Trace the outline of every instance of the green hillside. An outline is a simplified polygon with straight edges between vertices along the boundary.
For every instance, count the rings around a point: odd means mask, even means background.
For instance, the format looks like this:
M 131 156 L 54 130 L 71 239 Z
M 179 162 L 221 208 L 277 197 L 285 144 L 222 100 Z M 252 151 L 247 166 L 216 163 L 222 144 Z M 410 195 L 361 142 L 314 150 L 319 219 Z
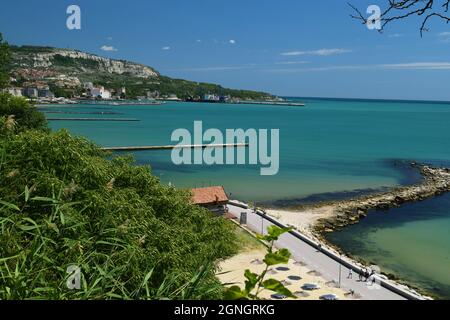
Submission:
M 183 99 L 202 97 L 206 94 L 228 95 L 238 99 L 265 100 L 274 97 L 268 93 L 245 90 L 240 90 L 225 88 L 217 84 L 201 83 L 180 79 L 175 79 L 162 75 L 151 67 L 136 63 L 123 60 L 117 60 L 106 58 L 76 50 L 62 49 L 38 46 L 12 46 L 12 61 L 10 67 L 10 72 L 17 80 L 18 86 L 35 82 L 47 84 L 58 95 L 69 97 L 81 94 L 83 90 L 82 83 L 87 82 L 92 82 L 96 85 L 100 85 L 110 89 L 125 87 L 127 92 L 126 98 L 131 99 L 141 96 L 146 96 L 147 92 L 158 92 L 161 97 L 169 96 L 174 94 Z M 59 79 L 62 75 L 70 78 L 63 81 Z

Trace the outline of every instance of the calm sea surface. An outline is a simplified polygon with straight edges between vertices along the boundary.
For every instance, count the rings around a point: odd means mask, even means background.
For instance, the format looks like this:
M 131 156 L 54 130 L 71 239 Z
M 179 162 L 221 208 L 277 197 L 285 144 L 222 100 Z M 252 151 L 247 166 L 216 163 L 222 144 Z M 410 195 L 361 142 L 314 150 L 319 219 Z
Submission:
M 53 129 L 67 128 L 74 134 L 86 136 L 103 146 L 161 145 L 174 144 L 170 139 L 173 130 L 183 127 L 193 132 L 193 121 L 202 120 L 204 128 L 232 129 L 237 128 L 280 129 L 280 170 L 276 176 L 260 176 L 260 166 L 224 165 L 219 166 L 191 165 L 177 166 L 171 163 L 170 151 L 135 152 L 137 163 L 150 165 L 154 173 L 164 182 L 183 187 L 223 185 L 233 198 L 275 205 L 283 205 L 334 198 L 340 198 L 373 189 L 378 189 L 411 182 L 418 177 L 401 162 L 409 160 L 450 166 L 450 104 L 417 102 L 302 99 L 308 107 L 296 107 L 183 103 L 171 103 L 153 106 L 121 106 L 79 105 L 67 107 L 46 107 L 43 111 L 68 113 L 47 113 L 47 117 L 108 117 L 139 118 L 140 122 L 90 122 L 58 121 L 50 122 Z M 368 261 L 374 261 L 386 272 L 393 273 L 442 297 L 450 298 L 450 197 L 444 196 L 381 213 L 374 213 L 360 223 L 330 236 L 330 240 L 350 253 Z M 112 114 L 79 114 L 104 112 Z

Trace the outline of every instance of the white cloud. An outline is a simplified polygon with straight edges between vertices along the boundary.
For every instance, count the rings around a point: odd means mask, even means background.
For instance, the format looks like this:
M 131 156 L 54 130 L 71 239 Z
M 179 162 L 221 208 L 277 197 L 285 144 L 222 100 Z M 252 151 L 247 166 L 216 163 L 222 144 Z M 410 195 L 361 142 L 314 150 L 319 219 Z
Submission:
M 199 39 L 196 40 L 197 43 L 201 43 L 203 41 Z
M 450 42 L 450 32 L 442 32 L 438 34 L 438 37 L 441 39 L 439 40 L 446 43 Z
M 163 50 L 171 50 L 171 47 L 170 46 L 166 46 L 161 48 Z
M 385 64 L 363 65 L 334 65 L 321 67 L 305 68 L 278 69 L 270 69 L 266 71 L 281 73 L 292 73 L 313 72 L 324 71 L 347 70 L 450 70 L 450 62 L 413 62 L 411 63 Z
M 306 55 L 327 56 L 346 53 L 351 52 L 351 50 L 339 48 L 334 48 L 336 49 L 323 49 L 304 51 L 293 51 L 281 53 L 282 56 L 295 56 Z
M 113 37 L 109 36 L 108 38 L 107 36 L 107 40 L 113 40 Z
M 104 51 L 111 52 L 115 52 L 119 50 L 115 48 L 116 47 L 105 45 L 103 45 L 100 49 Z
M 197 72 L 210 71 L 226 71 L 235 70 L 248 69 L 253 67 L 248 65 L 246 66 L 224 66 L 210 67 L 206 67 L 190 68 L 178 69 L 177 71 Z
M 388 64 L 380 65 L 381 68 L 394 69 L 406 69 L 427 70 L 445 70 L 450 69 L 450 62 L 412 62 L 414 63 L 392 64 Z
M 389 38 L 397 38 L 405 36 L 403 35 L 405 34 L 395 33 L 393 34 L 388 35 Z
M 281 62 L 277 62 L 274 64 L 281 65 L 288 65 L 303 64 L 307 64 L 310 62 L 306 61 L 279 61 Z
M 228 43 L 232 44 L 236 44 L 236 41 L 232 39 L 228 41 L 230 42 Z

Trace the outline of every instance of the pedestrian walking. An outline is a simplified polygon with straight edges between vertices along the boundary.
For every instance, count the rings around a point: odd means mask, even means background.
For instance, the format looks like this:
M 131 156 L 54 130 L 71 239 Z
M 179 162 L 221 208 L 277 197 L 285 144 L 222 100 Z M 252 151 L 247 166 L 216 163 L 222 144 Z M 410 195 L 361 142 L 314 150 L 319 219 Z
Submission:
M 369 269 L 365 268 L 364 274 L 365 278 L 364 281 L 367 282 L 369 278 L 370 274 Z
M 372 270 L 370 276 L 372 286 L 376 281 L 375 276 L 375 272 L 376 271 Z
M 353 272 L 351 268 L 350 267 L 349 272 L 347 278 L 350 279 L 352 279 Z

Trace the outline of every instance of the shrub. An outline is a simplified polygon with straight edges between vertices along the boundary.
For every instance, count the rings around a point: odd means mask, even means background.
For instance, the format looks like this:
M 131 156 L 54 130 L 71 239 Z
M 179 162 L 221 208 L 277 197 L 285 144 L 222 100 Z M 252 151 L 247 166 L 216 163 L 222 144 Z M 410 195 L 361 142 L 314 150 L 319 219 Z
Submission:
M 6 118 L 13 116 L 16 123 L 15 130 L 18 131 L 23 131 L 29 129 L 34 129 L 47 130 L 47 122 L 45 117 L 43 113 L 42 113 L 33 106 L 30 105 L 24 98 L 18 97 L 14 97 L 7 93 L 0 93 L 0 117 L 4 117 L 3 124 Z M 6 129 L 3 126 L 2 129 Z
M 235 252 L 234 233 L 228 222 L 223 219 L 214 217 L 205 209 L 189 204 L 189 193 L 161 184 L 148 167 L 134 166 L 131 157 L 120 157 L 108 160 L 107 155 L 86 139 L 73 137 L 65 130 L 52 133 L 34 130 L 0 138 L 0 299 L 44 298 L 49 299 L 106 299 L 110 298 L 133 299 L 168 297 L 174 299 L 186 298 L 201 299 L 222 297 L 221 287 L 214 275 L 216 260 Z M 82 277 L 82 290 L 68 290 L 66 286 L 67 269 L 71 264 L 81 267 Z

